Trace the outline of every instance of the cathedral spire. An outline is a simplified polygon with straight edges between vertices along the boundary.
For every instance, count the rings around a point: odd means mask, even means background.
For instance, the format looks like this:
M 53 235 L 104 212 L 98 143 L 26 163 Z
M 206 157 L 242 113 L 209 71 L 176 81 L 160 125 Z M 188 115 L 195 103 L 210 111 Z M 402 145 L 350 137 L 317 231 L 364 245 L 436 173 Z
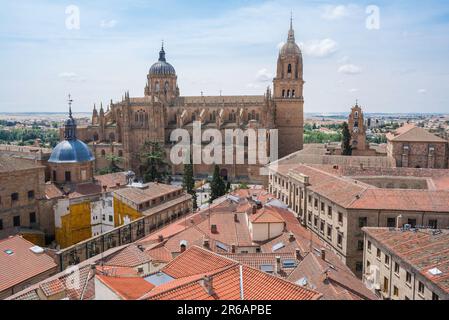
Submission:
M 76 140 L 76 123 L 74 119 L 73 120 L 72 109 L 71 107 L 73 102 L 70 93 L 68 97 L 69 113 L 69 117 L 65 122 L 65 132 L 64 137 L 65 139 L 70 141 L 72 140 Z
M 162 45 L 161 50 L 159 54 L 159 61 L 167 62 L 166 61 L 165 54 L 164 45 L 164 41 L 162 41 Z
M 291 10 L 290 27 L 288 34 L 288 42 L 293 42 L 293 43 L 295 42 L 295 38 L 293 26 L 293 13 Z

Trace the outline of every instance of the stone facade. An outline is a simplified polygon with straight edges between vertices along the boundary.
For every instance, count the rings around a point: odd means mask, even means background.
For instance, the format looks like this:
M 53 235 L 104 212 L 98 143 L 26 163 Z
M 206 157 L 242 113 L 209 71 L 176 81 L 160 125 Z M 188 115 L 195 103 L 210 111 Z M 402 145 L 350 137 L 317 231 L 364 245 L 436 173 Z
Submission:
M 263 96 L 181 96 L 177 83 L 177 76 L 173 67 L 166 62 L 164 47 L 161 51 L 159 60 L 149 71 L 143 97 L 133 98 L 127 92 L 120 102 L 111 102 L 106 112 L 101 104 L 99 112 L 94 105 L 91 125 L 78 129 L 78 137 L 89 144 L 97 158 L 96 170 L 106 167 L 109 163 L 105 158 L 108 153 L 123 157 L 122 169 L 130 169 L 141 175 L 139 154 L 145 142 L 157 142 L 164 146 L 168 155 L 173 143 L 169 138 L 173 130 L 179 128 L 187 129 L 191 134 L 194 121 L 200 121 L 203 129 L 215 128 L 220 130 L 224 136 L 225 129 L 240 129 L 245 130 L 249 128 L 278 129 L 279 158 L 303 148 L 303 64 L 301 52 L 295 41 L 293 28 L 291 26 L 287 42 L 279 53 L 276 77 L 273 82 L 273 93 L 269 88 Z M 234 164 L 221 166 L 221 173 L 224 178 L 232 180 L 263 182 L 259 170 L 261 166 L 258 162 L 252 165 L 244 164 L 236 164 L 234 156 Z M 212 174 L 213 165 L 194 165 L 194 173 L 198 176 Z M 183 174 L 183 166 L 172 166 L 172 174 Z M 246 148 L 245 155 L 252 151 Z
M 2 238 L 19 233 L 24 235 L 25 238 L 32 240 L 40 245 L 44 244 L 44 232 L 48 232 L 51 227 L 51 220 L 48 216 L 49 213 L 44 210 L 42 206 L 45 199 L 45 167 L 40 165 L 34 164 L 27 160 L 0 155 L 0 238 Z
M 449 145 L 448 141 L 434 135 L 422 128 L 407 124 L 392 133 L 387 134 L 387 156 L 395 160 L 397 168 L 398 167 L 444 169 L 448 168 L 449 150 Z

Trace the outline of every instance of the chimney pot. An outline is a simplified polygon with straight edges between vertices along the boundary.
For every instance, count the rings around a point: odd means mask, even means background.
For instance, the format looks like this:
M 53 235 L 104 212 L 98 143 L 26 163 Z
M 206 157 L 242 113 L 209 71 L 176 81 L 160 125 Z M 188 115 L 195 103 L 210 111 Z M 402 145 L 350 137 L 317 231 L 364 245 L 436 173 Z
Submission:
M 208 248 L 209 248 L 209 239 L 205 238 L 203 240 L 203 247 Z
M 291 233 L 290 231 L 289 236 L 289 241 L 291 242 L 295 241 L 295 236 L 292 231 Z
M 218 233 L 217 225 L 216 224 L 212 224 L 211 227 L 211 233 L 215 234 Z
M 295 253 L 296 259 L 299 260 L 297 261 L 302 260 L 301 252 L 299 248 L 297 248 L 295 249 Z
M 158 238 L 159 242 L 163 242 L 164 238 L 163 235 L 159 235 Z
M 278 274 L 280 273 L 281 267 L 281 257 L 279 256 L 274 257 L 276 258 L 275 273 Z
M 326 261 L 326 250 L 323 248 L 321 248 L 321 256 L 322 260 Z
M 252 214 L 256 214 L 257 212 L 257 207 L 258 206 L 254 205 L 252 207 Z
M 232 253 L 236 253 L 236 246 L 237 245 L 233 244 L 231 246 L 231 251 Z
M 214 293 L 212 285 L 212 277 L 208 276 L 204 276 L 202 280 L 202 283 L 203 287 L 206 291 L 208 295 L 213 295 Z

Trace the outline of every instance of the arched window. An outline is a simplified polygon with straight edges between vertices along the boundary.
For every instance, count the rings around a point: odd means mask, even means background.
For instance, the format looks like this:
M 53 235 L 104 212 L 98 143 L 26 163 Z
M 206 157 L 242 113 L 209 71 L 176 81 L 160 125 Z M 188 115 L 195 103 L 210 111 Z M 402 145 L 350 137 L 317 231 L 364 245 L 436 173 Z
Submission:
M 111 142 L 115 141 L 115 134 L 114 133 L 110 133 L 109 135 L 109 139 Z
M 282 97 L 285 97 L 285 90 L 286 89 L 282 90 Z
M 292 72 L 292 67 L 290 63 L 288 66 L 288 73 L 291 74 Z
M 254 109 L 251 114 L 251 118 L 254 119 L 256 119 L 256 115 Z
M 155 91 L 158 92 L 159 92 L 160 88 L 160 85 L 158 81 L 155 83 Z
M 192 113 L 192 121 L 193 123 L 196 119 L 196 114 L 194 113 Z
M 287 90 L 287 98 L 291 97 L 290 96 L 290 90 Z
M 119 149 L 118 154 L 119 157 L 123 157 L 123 152 L 124 151 L 120 150 Z
M 98 141 L 99 138 L 98 133 L 94 133 L 93 137 L 93 141 Z
M 135 113 L 135 122 L 138 122 L 139 121 L 139 117 L 138 119 L 139 116 L 138 113 Z
M 292 96 L 294 99 L 295 95 L 295 90 L 292 90 Z
M 105 150 L 101 150 L 101 156 L 104 157 L 106 156 L 106 154 Z
M 168 92 L 169 90 L 169 82 L 167 81 L 166 80 L 164 88 L 165 92 Z
M 257 113 L 256 116 L 256 120 L 259 121 L 259 113 Z

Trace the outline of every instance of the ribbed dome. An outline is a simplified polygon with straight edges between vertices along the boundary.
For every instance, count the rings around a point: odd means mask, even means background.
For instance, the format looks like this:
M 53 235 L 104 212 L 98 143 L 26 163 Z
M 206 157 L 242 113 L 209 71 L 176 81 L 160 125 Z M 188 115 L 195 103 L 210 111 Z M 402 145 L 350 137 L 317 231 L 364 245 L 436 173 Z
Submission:
M 288 42 L 284 44 L 281 49 L 280 52 L 281 55 L 300 55 L 301 53 L 301 51 L 299 47 L 296 43 Z
M 87 162 L 95 160 L 94 156 L 89 148 L 83 141 L 77 140 L 65 140 L 59 143 L 53 150 L 50 159 L 47 161 L 50 163 L 78 163 Z
M 163 45 L 159 54 L 159 58 L 158 62 L 157 62 L 151 66 L 150 71 L 149 70 L 150 75 L 173 75 L 177 74 L 173 66 L 167 62 L 166 63 L 165 52 Z

